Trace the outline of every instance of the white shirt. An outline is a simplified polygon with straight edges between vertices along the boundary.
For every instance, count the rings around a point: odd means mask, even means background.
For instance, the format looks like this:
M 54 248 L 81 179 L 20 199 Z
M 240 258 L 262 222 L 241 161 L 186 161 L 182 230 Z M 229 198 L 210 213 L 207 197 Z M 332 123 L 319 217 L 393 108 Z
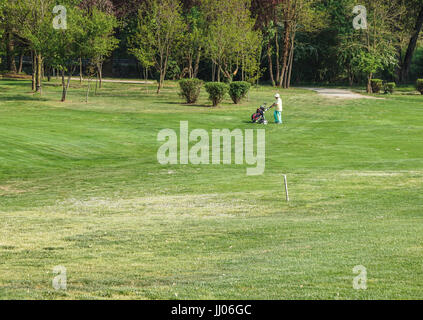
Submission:
M 282 100 L 281 98 L 277 98 L 276 102 L 275 103 L 276 105 L 275 110 L 281 112 L 282 112 L 283 108 Z

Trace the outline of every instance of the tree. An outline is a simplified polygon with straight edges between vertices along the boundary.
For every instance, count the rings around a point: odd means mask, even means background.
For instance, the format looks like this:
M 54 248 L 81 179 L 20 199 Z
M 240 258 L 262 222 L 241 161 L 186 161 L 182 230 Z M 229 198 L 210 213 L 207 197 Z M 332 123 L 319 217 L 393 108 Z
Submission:
M 84 44 L 84 49 L 80 51 L 83 57 L 91 59 L 91 62 L 96 66 L 99 80 L 99 87 L 102 88 L 102 72 L 103 64 L 106 58 L 109 57 L 112 52 L 118 45 L 118 41 L 114 36 L 114 30 L 117 26 L 117 21 L 114 15 L 99 10 L 95 8 L 87 14 L 88 27 L 84 29 L 87 34 L 85 41 L 81 42 Z
M 205 22 L 203 13 L 196 6 L 192 7 L 188 13 L 184 15 L 185 22 L 187 27 L 185 30 L 185 33 L 182 39 L 180 47 L 181 59 L 183 60 L 184 66 L 182 69 L 181 77 L 184 77 L 187 73 L 189 78 L 196 78 L 198 74 L 200 61 L 203 53 L 204 43 L 204 32 Z
M 157 94 L 159 94 L 165 79 L 169 61 L 174 53 L 177 46 L 180 43 L 181 37 L 186 27 L 181 14 L 181 3 L 177 0 L 146 0 L 141 6 L 138 16 L 138 23 L 131 50 L 143 65 L 150 65 L 154 63 L 154 65 L 159 75 Z
M 13 1 L 7 1 L 3 0 L 0 5 L 0 9 L 2 13 L 0 16 L 0 30 L 2 30 L 2 38 L 5 44 L 6 67 L 8 71 L 12 73 L 16 73 L 17 71 L 15 60 L 16 54 L 15 46 L 16 28 L 13 17 L 13 9 L 15 5 Z
M 4 12 L 6 5 L 6 0 L 0 0 L 0 38 L 1 40 L 4 32 L 4 31 L 2 27 L 3 26 L 4 16 Z M 1 59 L 0 57 L 0 61 L 1 63 Z
M 250 6 L 252 1 L 248 0 L 204 0 L 202 4 L 207 23 L 206 39 L 208 56 L 217 68 L 217 81 L 221 81 L 221 73 L 230 82 L 238 73 L 242 67 L 243 59 L 248 58 L 256 57 L 261 47 L 261 33 L 254 29 L 255 23 L 255 19 L 251 17 Z
M 148 71 L 150 68 L 155 66 L 156 60 L 155 54 L 156 56 L 157 51 L 154 45 L 156 40 L 155 36 L 153 32 L 150 28 L 150 24 L 144 20 L 143 14 L 140 10 L 139 15 L 140 17 L 138 23 L 137 30 L 135 34 L 129 37 L 128 43 L 130 47 L 129 52 L 135 56 L 143 68 L 144 70 L 144 77 L 146 81 L 148 77 Z M 140 21 L 143 20 L 143 22 Z
M 86 43 L 87 37 L 85 26 L 88 25 L 87 17 L 84 15 L 82 10 L 75 6 L 68 5 L 67 8 L 67 30 L 61 29 L 57 30 L 51 27 L 46 29 L 44 34 L 49 41 L 48 49 L 45 52 L 46 59 L 50 65 L 60 71 L 62 82 L 62 96 L 61 101 L 65 102 L 66 100 L 71 78 L 77 66 L 80 55 Z M 67 81 L 65 81 L 66 72 L 68 74 Z
M 312 32 L 321 29 L 326 21 L 326 14 L 317 6 L 320 1 L 316 0 L 286 0 L 280 7 L 283 27 L 282 46 L 282 53 L 280 56 L 281 61 L 279 63 L 279 49 L 277 35 L 276 37 L 277 57 L 278 61 L 277 64 L 281 66 L 280 74 L 278 68 L 277 73 L 279 76 L 278 82 L 280 87 L 286 88 L 290 87 L 294 56 L 295 44 L 296 36 L 299 31 L 306 32 Z
M 83 0 L 79 6 L 83 11 L 83 13 L 87 18 L 87 24 L 85 27 L 85 37 L 81 44 L 80 65 L 83 57 L 89 59 L 96 69 L 99 81 L 99 87 L 102 88 L 102 74 L 103 64 L 105 60 L 117 46 L 118 41 L 114 36 L 114 31 L 118 25 L 117 20 L 113 12 L 113 5 L 110 0 Z
M 279 56 L 279 42 L 277 29 L 279 20 L 279 10 L 282 3 L 286 0 L 252 0 L 251 7 L 252 14 L 256 19 L 256 23 L 255 28 L 261 30 L 263 37 L 263 45 L 267 59 L 269 76 L 273 86 L 276 86 L 273 62 L 275 53 Z M 279 80 L 279 57 L 276 58 L 277 68 L 277 80 Z
M 365 0 L 363 3 L 367 10 L 367 28 L 358 30 L 350 35 L 346 36 L 343 40 L 342 49 L 350 54 L 349 58 L 352 66 L 356 69 L 366 74 L 367 80 L 367 92 L 372 93 L 371 82 L 375 73 L 384 69 L 388 69 L 392 74 L 398 64 L 397 57 L 397 51 L 396 44 L 398 40 L 398 33 L 396 27 L 396 23 L 398 16 L 402 14 L 404 8 L 400 2 L 396 2 L 394 6 L 392 3 L 387 3 L 383 0 Z
M 9 3 L 10 5 L 8 9 L 10 14 L 9 18 L 17 28 L 16 32 L 24 39 L 27 41 L 32 53 L 33 63 L 33 79 L 32 84 L 33 90 L 41 93 L 42 83 L 42 74 L 44 54 L 50 50 L 50 41 L 49 37 L 53 28 L 52 23 L 54 17 L 52 12 L 56 1 L 50 0 L 16 0 Z
M 405 55 L 401 62 L 401 67 L 399 73 L 399 79 L 402 83 L 407 80 L 412 60 L 417 44 L 418 39 L 421 31 L 423 27 L 423 0 L 418 0 L 414 2 L 414 6 L 408 6 L 408 10 L 412 10 L 412 12 L 407 12 L 407 19 L 414 21 L 415 23 L 410 33 L 411 35 L 409 38 L 409 40 Z M 417 19 L 409 19 L 410 16 L 415 16 Z

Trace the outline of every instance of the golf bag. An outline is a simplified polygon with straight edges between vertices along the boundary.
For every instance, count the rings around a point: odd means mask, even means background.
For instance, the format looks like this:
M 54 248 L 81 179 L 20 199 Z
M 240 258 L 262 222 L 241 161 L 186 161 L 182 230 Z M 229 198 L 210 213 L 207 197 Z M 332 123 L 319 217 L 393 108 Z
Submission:
M 268 122 L 265 117 L 265 113 L 271 108 L 266 108 L 266 104 L 264 104 L 257 109 L 256 113 L 254 113 L 251 117 L 253 123 L 264 124 L 268 124 Z

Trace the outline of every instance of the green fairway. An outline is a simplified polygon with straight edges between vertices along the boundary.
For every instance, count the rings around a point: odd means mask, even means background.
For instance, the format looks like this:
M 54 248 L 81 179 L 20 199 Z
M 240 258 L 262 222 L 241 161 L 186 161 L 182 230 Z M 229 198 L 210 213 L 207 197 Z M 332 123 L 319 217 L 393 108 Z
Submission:
M 204 88 L 198 105 L 185 105 L 178 95 L 176 83 L 169 82 L 158 97 L 154 85 L 108 83 L 85 104 L 85 83 L 72 82 L 67 102 L 60 104 L 61 88 L 59 81 L 45 82 L 42 96 L 32 94 L 30 81 L 0 80 L 0 299 L 392 299 L 423 299 L 423 96 L 399 89 L 398 95 L 380 95 L 381 99 L 342 100 L 322 97 L 311 91 L 294 89 L 280 91 L 284 103 L 283 126 L 273 125 L 273 112 L 268 112 L 269 126 L 249 124 L 250 116 L 262 102 L 272 103 L 276 89 L 269 87 L 251 88 L 248 101 L 235 106 L 228 98 L 220 107 L 210 108 Z M 266 129 L 266 172 L 260 176 L 246 176 L 247 165 L 159 165 L 155 154 L 162 143 L 157 141 L 158 131 L 168 128 L 179 131 L 180 121 L 189 121 L 189 129 Z M 54 266 L 65 266 L 67 270 L 67 291 L 56 291 L 52 286 Z M 367 290 L 355 290 L 353 268 L 359 265 L 367 267 Z M 287 174 L 291 201 L 285 202 L 282 174 Z

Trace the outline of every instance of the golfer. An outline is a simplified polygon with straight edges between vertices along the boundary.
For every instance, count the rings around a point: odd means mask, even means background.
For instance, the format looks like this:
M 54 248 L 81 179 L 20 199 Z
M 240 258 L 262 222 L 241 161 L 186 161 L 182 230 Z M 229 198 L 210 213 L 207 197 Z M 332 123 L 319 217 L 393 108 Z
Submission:
M 282 105 L 282 101 L 281 97 L 279 93 L 278 92 L 275 96 L 276 102 L 271 106 L 274 107 L 275 107 L 274 115 L 275 123 L 278 124 L 282 124 L 282 112 L 283 108 Z

